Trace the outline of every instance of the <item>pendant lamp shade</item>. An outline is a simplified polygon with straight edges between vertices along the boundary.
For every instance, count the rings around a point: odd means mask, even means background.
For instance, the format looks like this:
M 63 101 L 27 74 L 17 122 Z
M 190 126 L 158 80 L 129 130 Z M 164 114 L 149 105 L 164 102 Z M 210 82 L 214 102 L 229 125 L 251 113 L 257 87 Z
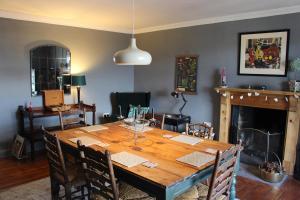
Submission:
M 118 65 L 148 65 L 151 63 L 152 59 L 151 55 L 148 52 L 138 49 L 136 45 L 136 40 L 135 38 L 131 38 L 129 47 L 127 49 L 121 50 L 115 53 L 113 58 L 114 62 Z
M 130 41 L 129 47 L 123 50 L 121 50 L 115 53 L 113 57 L 114 62 L 118 65 L 148 65 L 151 63 L 152 59 L 151 55 L 148 52 L 138 49 L 136 45 L 136 40 L 134 36 L 134 27 L 135 17 L 134 8 L 135 8 L 134 4 L 134 0 L 132 0 L 132 23 L 133 21 L 132 28 L 132 37 Z

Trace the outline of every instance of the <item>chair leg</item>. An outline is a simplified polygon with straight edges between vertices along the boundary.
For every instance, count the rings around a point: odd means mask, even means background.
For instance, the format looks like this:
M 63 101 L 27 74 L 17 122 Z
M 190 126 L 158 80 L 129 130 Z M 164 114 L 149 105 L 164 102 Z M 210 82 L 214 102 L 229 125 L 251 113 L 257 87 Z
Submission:
M 66 200 L 71 200 L 72 194 L 71 189 L 71 185 L 69 184 L 67 184 L 63 187 L 65 187 L 65 196 Z
M 56 200 L 59 199 L 59 192 L 60 188 L 58 183 L 52 178 L 50 178 L 51 184 L 51 198 L 52 200 Z
M 80 189 L 81 187 L 81 196 L 83 200 L 85 199 L 85 186 L 81 186 Z

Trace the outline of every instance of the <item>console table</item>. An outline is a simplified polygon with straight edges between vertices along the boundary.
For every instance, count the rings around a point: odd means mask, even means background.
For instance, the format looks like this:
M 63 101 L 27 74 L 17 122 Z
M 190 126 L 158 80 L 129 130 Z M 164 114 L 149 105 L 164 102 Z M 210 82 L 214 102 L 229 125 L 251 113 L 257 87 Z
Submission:
M 31 153 L 31 158 L 34 159 L 35 155 L 35 142 L 41 141 L 42 140 L 40 128 L 35 126 L 34 121 L 35 123 L 35 119 L 51 117 L 55 116 L 59 116 L 59 114 L 60 113 L 47 110 L 43 107 L 34 107 L 30 109 L 23 106 L 19 106 L 18 108 L 19 128 L 19 134 L 28 139 L 30 143 Z M 79 109 L 79 105 L 80 106 L 82 110 L 84 108 L 86 112 L 92 112 L 92 122 L 94 126 L 96 120 L 95 116 L 96 108 L 95 104 L 91 105 L 85 104 L 71 104 L 71 108 L 69 111 L 65 111 L 63 112 L 72 114 L 71 113 Z M 55 126 L 53 127 L 47 127 L 48 130 L 60 130 L 60 126 Z

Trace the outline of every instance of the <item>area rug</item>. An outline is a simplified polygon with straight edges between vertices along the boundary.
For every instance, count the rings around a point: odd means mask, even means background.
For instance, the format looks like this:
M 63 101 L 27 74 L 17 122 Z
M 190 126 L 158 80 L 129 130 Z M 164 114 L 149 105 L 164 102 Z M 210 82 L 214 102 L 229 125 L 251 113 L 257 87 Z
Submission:
M 273 187 L 279 188 L 284 183 L 288 176 L 286 174 L 284 177 L 281 182 L 276 183 L 272 183 L 265 181 L 258 177 L 258 171 L 256 167 L 254 166 L 249 165 L 241 163 L 240 164 L 240 169 L 237 175 L 240 176 L 256 181 L 266 184 L 267 184 Z
M 0 199 L 3 200 L 14 200 L 18 199 L 27 200 L 50 200 L 51 198 L 51 193 L 50 178 L 48 177 L 36 181 L 30 182 L 25 184 L 10 188 L 6 189 L 0 191 Z

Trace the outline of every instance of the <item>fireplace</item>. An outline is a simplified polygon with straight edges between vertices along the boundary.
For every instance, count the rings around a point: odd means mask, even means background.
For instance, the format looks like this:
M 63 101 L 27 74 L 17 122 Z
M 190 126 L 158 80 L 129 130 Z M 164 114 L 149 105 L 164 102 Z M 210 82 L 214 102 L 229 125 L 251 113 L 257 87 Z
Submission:
M 238 143 L 239 140 L 242 140 L 244 149 L 241 153 L 241 161 L 247 164 L 256 165 L 260 165 L 267 161 L 278 161 L 274 154 L 276 154 L 283 162 L 283 153 L 285 133 L 286 122 L 287 112 L 283 110 L 269 109 L 251 107 L 243 106 L 232 106 L 230 129 L 229 141 L 232 143 Z
M 259 90 L 232 88 L 216 88 L 217 93 L 220 95 L 220 116 L 219 137 L 219 141 L 224 142 L 230 142 L 235 143 L 237 139 L 233 135 L 245 137 L 247 136 L 249 141 L 254 140 L 264 143 L 263 134 L 259 135 L 259 133 L 252 133 L 251 137 L 249 131 L 258 130 L 265 133 L 280 133 L 276 136 L 271 136 L 270 143 L 271 148 L 278 153 L 280 158 L 283 162 L 283 166 L 288 174 L 294 174 L 294 169 L 296 157 L 296 148 L 298 140 L 300 113 L 300 101 L 299 99 L 300 93 L 296 93 L 283 91 Z M 245 119 L 242 125 L 235 124 L 233 127 L 231 124 L 239 122 L 231 119 L 242 112 L 253 113 L 254 116 L 258 116 L 269 115 L 261 118 L 265 119 L 268 117 L 278 115 L 279 118 L 276 123 L 269 122 L 261 123 L 262 120 L 254 120 L 257 118 Z M 264 156 L 257 156 L 256 159 L 250 161 L 252 162 L 260 163 Z M 259 152 L 248 152 L 248 155 L 254 157 L 255 154 L 259 154 Z M 248 150 L 255 149 L 257 147 L 248 145 Z M 234 134 L 234 131 L 239 131 L 239 133 Z M 244 134 L 240 132 L 244 130 Z M 265 111 L 265 114 L 260 113 Z M 275 140 L 278 142 L 271 142 Z M 261 108 L 264 111 L 260 111 Z M 263 125 L 269 125 L 267 126 L 261 126 Z M 234 130 L 235 127 L 238 130 Z M 245 128 L 251 128 L 246 130 Z

